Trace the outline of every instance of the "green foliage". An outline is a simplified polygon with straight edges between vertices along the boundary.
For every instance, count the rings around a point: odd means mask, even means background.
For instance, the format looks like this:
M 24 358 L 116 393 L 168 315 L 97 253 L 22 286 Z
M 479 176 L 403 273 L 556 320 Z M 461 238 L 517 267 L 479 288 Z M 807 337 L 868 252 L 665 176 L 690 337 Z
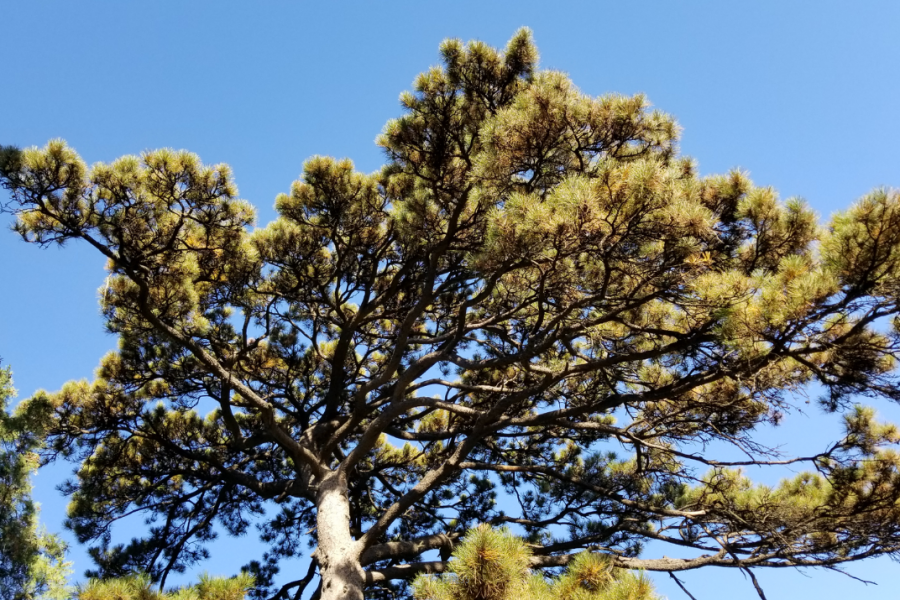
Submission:
M 449 574 L 440 576 L 420 575 L 413 583 L 413 592 L 416 600 L 659 600 L 652 586 L 643 574 L 616 568 L 608 556 L 584 551 L 575 555 L 561 575 L 548 579 L 531 571 L 532 554 L 528 545 L 505 529 L 494 529 L 484 524 L 470 530 L 455 551 L 448 565 Z
M 141 574 L 106 580 L 92 580 L 77 589 L 75 596 L 76 600 L 243 600 L 253 584 L 252 576 L 244 573 L 233 578 L 215 577 L 201 574 L 200 581 L 196 584 L 167 592 L 161 592 L 154 587 L 149 576 Z
M 7 179 L 14 177 L 21 167 L 21 150 L 14 146 L 0 145 L 0 177 Z
M 70 485 L 69 524 L 98 562 L 97 576 L 112 577 L 142 570 L 156 583 L 203 560 L 218 531 L 241 536 L 257 521 L 270 550 L 253 565 L 259 595 L 268 594 L 279 563 L 318 542 L 315 566 L 324 579 L 340 565 L 349 589 L 398 594 L 430 550 L 445 549 L 476 523 L 521 525 L 535 556 L 558 565 L 578 549 L 606 547 L 616 566 L 660 571 L 701 567 L 824 566 L 900 551 L 900 474 L 896 431 L 856 404 L 861 398 L 900 400 L 895 357 L 900 355 L 900 192 L 877 189 L 824 224 L 800 198 L 783 199 L 738 171 L 704 178 L 678 150 L 678 123 L 641 96 L 586 96 L 563 73 L 540 70 L 529 31 L 521 30 L 503 50 L 450 39 L 441 46 L 442 64 L 423 73 L 401 98 L 403 114 L 388 123 L 377 140 L 387 159 L 379 173 L 359 174 L 349 160 L 312 157 L 299 180 L 276 199 L 277 219 L 251 231 L 255 213 L 238 195 L 229 169 L 182 151 L 158 150 L 89 167 L 64 141 L 2 154 L 0 173 L 21 237 L 40 246 L 82 240 L 109 259 L 101 303 L 108 330 L 119 336 L 119 349 L 103 358 L 94 381 L 70 382 L 56 393 L 38 392 L 21 410 L 47 415 L 51 448 L 81 463 Z M 758 442 L 757 430 L 804 406 L 801 392 L 814 383 L 822 388 L 823 417 L 844 416 L 845 434 L 817 456 L 782 458 Z M 758 486 L 737 468 L 747 464 L 777 468 L 789 460 L 808 472 L 774 487 Z M 149 531 L 127 545 L 110 546 L 108 530 L 123 514 L 146 514 Z M 687 559 L 641 557 L 647 539 L 694 550 Z M 748 459 L 734 464 L 696 449 L 734 445 Z M 509 496 L 509 507 L 499 510 L 498 494 Z
M 68 596 L 67 577 L 71 571 L 69 563 L 65 561 L 66 546 L 57 536 L 46 532 L 38 521 L 39 513 L 37 505 L 32 501 L 30 477 L 38 467 L 37 450 L 42 443 L 44 428 L 48 415 L 46 407 L 37 402 L 22 405 L 13 413 L 9 414 L 9 403 L 15 396 L 10 368 L 0 369 L 0 597 L 4 600 L 62 600 Z

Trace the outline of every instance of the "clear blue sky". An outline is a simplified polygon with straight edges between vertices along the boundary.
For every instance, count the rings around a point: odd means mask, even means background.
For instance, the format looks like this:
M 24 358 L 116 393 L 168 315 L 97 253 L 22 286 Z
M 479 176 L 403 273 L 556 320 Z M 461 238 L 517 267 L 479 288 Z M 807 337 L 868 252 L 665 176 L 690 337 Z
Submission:
M 544 67 L 567 71 L 584 92 L 646 93 L 656 106 L 677 116 L 684 129 L 682 151 L 696 158 L 705 174 L 743 167 L 758 184 L 774 185 L 785 196 L 802 195 L 826 218 L 875 186 L 899 186 L 900 2 L 792 2 L 389 2 L 46 2 L 4 1 L 0 21 L 0 143 L 29 146 L 62 136 L 90 163 L 158 147 L 186 148 L 207 162 L 230 162 L 243 196 L 258 206 L 261 225 L 271 220 L 274 195 L 287 190 L 308 156 L 321 154 L 351 157 L 362 171 L 376 170 L 383 159 L 373 142 L 386 120 L 399 114 L 398 96 L 420 71 L 437 62 L 437 44 L 446 37 L 477 38 L 501 46 L 522 24 L 533 28 Z M 0 231 L 0 356 L 12 367 L 22 397 L 39 388 L 57 389 L 67 379 L 90 378 L 100 356 L 115 345 L 115 339 L 104 334 L 95 295 L 104 278 L 103 259 L 79 245 L 42 251 L 19 242 L 12 233 Z M 851 573 L 880 583 L 867 587 L 837 573 L 763 570 L 757 574 L 770 600 L 807 597 L 825 600 L 859 596 L 875 600 L 898 597 L 900 567 L 886 558 L 850 566 Z M 682 576 L 698 600 L 757 598 L 740 573 L 720 569 L 689 572 Z M 793 416 L 785 427 L 765 434 L 772 443 L 821 450 L 821 432 L 835 430 L 834 418 L 822 418 L 811 408 L 809 416 Z M 38 476 L 36 493 L 49 529 L 60 530 L 66 501 L 53 489 L 71 466 L 58 466 Z M 227 575 L 246 561 L 250 541 L 222 541 L 205 569 Z M 655 576 L 660 591 L 672 599 L 688 599 L 666 576 Z M 72 548 L 77 574 L 90 566 L 82 549 Z M 896 407 L 877 406 L 881 412 L 900 420 Z

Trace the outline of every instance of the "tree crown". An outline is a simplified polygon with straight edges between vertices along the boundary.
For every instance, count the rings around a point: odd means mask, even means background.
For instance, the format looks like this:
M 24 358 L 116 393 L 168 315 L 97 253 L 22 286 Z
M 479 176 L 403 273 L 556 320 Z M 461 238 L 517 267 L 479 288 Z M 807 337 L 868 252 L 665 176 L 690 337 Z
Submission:
M 481 43 L 444 42 L 441 66 L 421 74 L 378 140 L 388 160 L 379 173 L 359 174 L 348 160 L 313 157 L 289 192 L 276 198 L 277 220 L 253 230 L 254 210 L 238 196 L 227 165 L 205 166 L 192 154 L 162 149 L 89 167 L 63 142 L 0 155 L 0 172 L 24 239 L 43 245 L 83 240 L 107 257 L 109 277 L 100 294 L 108 329 L 119 335 L 120 349 L 103 358 L 96 379 L 34 398 L 54 409 L 53 448 L 81 461 L 68 521 L 82 541 L 94 540 L 100 575 L 141 568 L 160 581 L 204 557 L 216 525 L 238 536 L 258 520 L 272 551 L 252 568 L 263 585 L 281 557 L 298 554 L 308 532 L 318 544 L 313 567 L 333 568 L 329 547 L 345 547 L 365 585 L 383 587 L 436 567 L 421 557 L 429 549 L 451 548 L 466 529 L 479 522 L 522 527 L 540 568 L 564 565 L 580 547 L 604 550 L 618 566 L 671 571 L 702 566 L 829 566 L 899 549 L 897 431 L 851 403 L 855 394 L 898 399 L 893 370 L 897 350 L 900 195 L 877 189 L 823 226 L 805 203 L 753 184 L 743 172 L 705 178 L 677 150 L 678 125 L 640 96 L 586 97 L 562 73 L 537 70 L 537 51 L 525 29 L 501 52 Z M 813 382 L 822 386 L 824 408 L 845 413 L 845 436 L 819 455 L 779 460 L 753 439 L 754 429 L 794 409 L 797 392 Z M 774 487 L 753 485 L 739 467 L 805 462 L 810 471 Z M 149 515 L 149 534 L 125 547 L 109 548 L 109 527 L 134 509 Z M 693 559 L 638 558 L 648 539 L 697 550 Z M 734 445 L 749 455 L 746 461 L 726 462 L 694 449 L 710 441 Z

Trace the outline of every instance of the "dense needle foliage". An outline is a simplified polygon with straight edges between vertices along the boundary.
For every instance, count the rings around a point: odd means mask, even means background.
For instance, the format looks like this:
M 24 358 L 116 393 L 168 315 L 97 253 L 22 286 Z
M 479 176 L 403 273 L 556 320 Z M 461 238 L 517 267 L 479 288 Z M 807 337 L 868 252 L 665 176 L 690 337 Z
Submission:
M 576 554 L 563 574 L 549 581 L 530 569 L 532 556 L 531 549 L 520 539 L 505 530 L 498 530 L 482 525 L 470 530 L 454 551 L 447 567 L 449 574 L 437 577 L 420 574 L 413 583 L 415 600 L 660 600 L 644 575 L 615 568 L 609 556 L 590 552 L 583 552 Z
M 11 412 L 10 405 L 15 396 L 10 368 L 0 369 L 0 600 L 64 600 L 69 592 L 66 579 L 70 571 L 70 565 L 65 560 L 65 545 L 58 537 L 43 530 L 38 519 L 39 511 L 31 496 L 31 476 L 38 466 L 38 450 L 42 442 L 42 434 L 47 417 L 47 406 L 35 401 Z
M 145 574 L 134 574 L 112 579 L 100 580 L 94 579 L 79 587 L 75 596 L 76 600 L 244 600 L 247 591 L 252 587 L 253 578 L 243 573 L 233 578 L 210 577 L 202 574 L 198 583 L 167 592 L 156 589 L 150 577 Z
M 703 178 L 677 148 L 678 124 L 639 96 L 585 96 L 563 73 L 540 70 L 529 32 L 522 30 L 502 52 L 481 43 L 444 42 L 441 65 L 421 74 L 380 137 L 387 164 L 373 175 L 355 172 L 350 161 L 316 157 L 306 162 L 301 179 L 276 200 L 278 219 L 254 230 L 252 206 L 240 199 L 226 165 L 207 166 L 187 151 L 158 150 L 89 167 L 63 142 L 1 154 L 0 175 L 23 239 L 42 245 L 82 240 L 108 258 L 109 277 L 101 292 L 102 313 L 121 346 L 102 360 L 96 377 L 32 399 L 54 406 L 51 446 L 82 464 L 71 485 L 70 526 L 92 549 L 103 577 L 144 569 L 156 582 L 201 560 L 218 531 L 241 536 L 257 522 L 270 552 L 253 566 L 260 596 L 295 597 L 317 581 L 323 599 L 401 591 L 415 574 L 440 572 L 464 531 L 480 522 L 520 527 L 532 549 L 531 569 L 565 566 L 581 548 L 603 551 L 614 566 L 670 572 L 701 567 L 828 566 L 900 550 L 898 431 L 853 402 L 862 397 L 896 398 L 900 264 L 900 196 L 877 189 L 823 225 L 801 199 L 780 200 L 772 188 L 757 187 L 741 172 Z M 780 457 L 754 440 L 754 431 L 796 409 L 800 392 L 814 383 L 821 387 L 823 410 L 842 415 L 846 434 L 814 457 Z M 310 572 L 279 589 L 267 587 L 281 558 L 302 554 L 308 540 L 316 547 Z M 791 463 L 807 471 L 772 488 L 752 483 L 739 467 Z M 147 533 L 127 546 L 110 546 L 109 527 L 133 510 L 148 517 Z M 676 544 L 688 558 L 644 556 L 647 540 Z M 748 458 L 730 463 L 699 447 L 737 446 Z

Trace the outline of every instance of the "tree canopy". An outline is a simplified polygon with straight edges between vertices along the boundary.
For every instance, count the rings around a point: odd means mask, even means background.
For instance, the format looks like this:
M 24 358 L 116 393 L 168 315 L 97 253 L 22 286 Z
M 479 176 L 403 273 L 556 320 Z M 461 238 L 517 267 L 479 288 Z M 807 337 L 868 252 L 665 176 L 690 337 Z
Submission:
M 896 385 L 900 268 L 900 194 L 877 189 L 823 225 L 806 203 L 754 185 L 743 172 L 701 177 L 693 160 L 677 152 L 678 124 L 639 96 L 585 96 L 564 73 L 540 70 L 530 33 L 522 29 L 502 52 L 478 42 L 445 41 L 441 65 L 422 73 L 401 100 L 403 111 L 378 137 L 387 159 L 379 173 L 358 173 L 349 160 L 312 157 L 290 191 L 276 198 L 277 220 L 254 229 L 254 209 L 239 197 L 227 165 L 208 166 L 186 151 L 160 150 L 88 166 L 65 142 L 1 154 L 0 176 L 23 239 L 43 246 L 82 240 L 109 259 L 100 301 L 108 329 L 119 336 L 119 349 L 102 358 L 97 376 L 30 399 L 53 407 L 51 449 L 81 463 L 71 493 L 69 525 L 92 549 L 100 577 L 145 570 L 157 583 L 203 559 L 218 531 L 241 536 L 257 523 L 270 551 L 252 566 L 259 597 L 296 598 L 315 580 L 322 598 L 359 598 L 404 590 L 414 575 L 445 572 L 452 549 L 468 528 L 480 523 L 519 527 L 532 551 L 529 569 L 553 569 L 570 563 L 582 548 L 602 553 L 617 567 L 671 572 L 708 566 L 740 568 L 836 565 L 900 550 L 900 483 L 897 430 L 854 402 L 861 397 L 900 398 Z M 843 414 L 845 434 L 818 455 L 780 458 L 754 438 L 755 429 L 798 408 L 800 391 L 819 385 L 823 410 Z M 276 589 L 269 587 L 281 559 L 303 553 L 307 540 L 315 547 L 309 572 Z M 755 485 L 740 467 L 803 464 L 807 471 L 776 486 Z M 110 529 L 125 514 L 145 514 L 148 532 L 125 546 L 111 546 Z M 650 541 L 675 545 L 686 558 L 645 556 Z M 713 453 L 726 445 L 738 448 L 747 459 L 729 462 Z
M 649 581 L 644 575 L 615 568 L 609 555 L 590 552 L 578 553 L 560 576 L 549 581 L 541 575 L 531 571 L 532 552 L 528 545 L 505 529 L 497 530 L 483 524 L 470 530 L 454 551 L 445 576 L 419 575 L 413 583 L 415 600 L 660 600 Z
M 245 573 L 232 578 L 212 577 L 208 575 L 201 575 L 199 582 L 167 593 L 160 590 L 155 590 L 151 578 L 146 574 L 135 574 L 103 580 L 93 579 L 77 589 L 76 600 L 244 600 L 247 590 L 253 585 L 253 578 Z
M 48 407 L 39 402 L 29 403 L 10 413 L 9 405 L 15 396 L 10 368 L 0 369 L 0 600 L 65 600 L 69 591 L 66 579 L 70 571 L 70 564 L 65 561 L 65 544 L 55 535 L 45 532 L 38 522 L 39 509 L 31 498 L 31 476 L 38 465 L 37 451 L 42 443 L 42 434 L 47 417 Z

